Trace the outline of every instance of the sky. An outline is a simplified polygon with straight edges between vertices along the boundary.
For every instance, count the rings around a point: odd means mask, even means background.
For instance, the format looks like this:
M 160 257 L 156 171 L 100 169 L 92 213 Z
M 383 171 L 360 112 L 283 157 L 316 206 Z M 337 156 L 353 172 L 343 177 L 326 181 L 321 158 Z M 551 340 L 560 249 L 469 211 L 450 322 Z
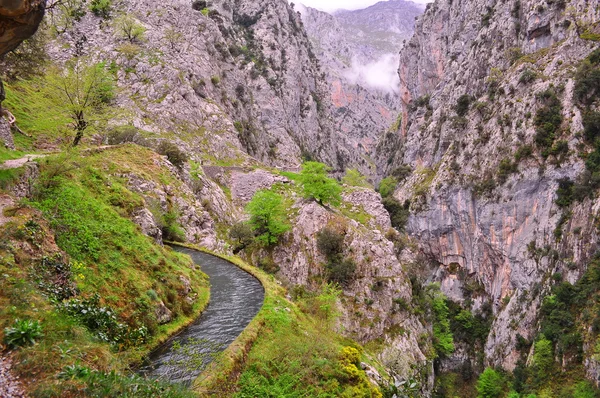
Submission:
M 382 0 L 295 0 L 287 0 L 290 2 L 294 2 L 303 4 L 324 11 L 329 12 L 334 11 L 337 9 L 345 9 L 349 10 L 362 9 L 381 1 Z M 411 0 L 419 3 L 425 3 L 430 2 L 426 0 Z

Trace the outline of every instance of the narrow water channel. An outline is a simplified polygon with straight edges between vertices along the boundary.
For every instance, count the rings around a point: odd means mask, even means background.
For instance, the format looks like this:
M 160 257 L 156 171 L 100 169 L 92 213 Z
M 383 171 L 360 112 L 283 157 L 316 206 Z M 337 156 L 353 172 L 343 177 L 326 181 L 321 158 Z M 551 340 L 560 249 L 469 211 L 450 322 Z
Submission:
M 210 305 L 198 319 L 151 354 L 147 363 L 139 370 L 143 375 L 185 385 L 189 385 L 216 356 L 230 345 L 251 321 L 261 308 L 264 297 L 264 289 L 256 278 L 226 260 L 191 249 L 174 247 L 175 250 L 191 256 L 193 260 L 210 279 L 211 289 Z

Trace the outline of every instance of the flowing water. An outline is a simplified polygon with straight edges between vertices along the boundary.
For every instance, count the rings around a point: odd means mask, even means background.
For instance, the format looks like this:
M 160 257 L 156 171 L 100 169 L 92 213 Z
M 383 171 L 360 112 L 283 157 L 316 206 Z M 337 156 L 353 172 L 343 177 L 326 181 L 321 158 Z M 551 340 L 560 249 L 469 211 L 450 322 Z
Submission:
M 175 247 L 177 251 L 190 255 L 193 260 L 210 279 L 211 289 L 210 305 L 198 319 L 151 354 L 147 362 L 140 370 L 143 375 L 185 385 L 189 385 L 215 357 L 229 346 L 245 328 L 261 308 L 264 297 L 263 287 L 256 278 L 226 260 L 191 249 Z

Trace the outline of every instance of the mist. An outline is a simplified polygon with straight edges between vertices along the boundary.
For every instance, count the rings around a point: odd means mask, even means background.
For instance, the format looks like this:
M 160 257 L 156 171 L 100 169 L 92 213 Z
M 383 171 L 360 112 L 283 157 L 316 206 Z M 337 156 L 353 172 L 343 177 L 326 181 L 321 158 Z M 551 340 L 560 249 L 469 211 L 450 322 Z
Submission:
M 390 93 L 398 93 L 400 80 L 398 74 L 399 56 L 394 54 L 385 54 L 376 61 L 364 64 L 355 59 L 352 62 L 351 68 L 344 73 L 345 77 L 354 84 L 365 85 L 375 89 Z

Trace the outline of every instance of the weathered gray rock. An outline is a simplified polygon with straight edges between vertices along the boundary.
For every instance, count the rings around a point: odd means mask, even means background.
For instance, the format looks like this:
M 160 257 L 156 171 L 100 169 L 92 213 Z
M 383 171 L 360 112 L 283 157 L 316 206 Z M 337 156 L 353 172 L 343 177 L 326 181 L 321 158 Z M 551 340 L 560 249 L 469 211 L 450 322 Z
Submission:
M 0 114 L 0 144 L 7 148 L 11 149 L 15 149 L 14 139 L 11 130 L 10 125 Z M 0 108 L 1 111 L 1 105 Z
M 155 313 L 156 319 L 159 324 L 165 324 L 171 321 L 172 319 L 172 312 L 167 308 L 162 300 L 161 301 L 160 300 L 155 308 Z
M 162 232 L 161 228 L 157 225 L 153 215 L 151 211 L 145 208 L 141 208 L 133 214 L 133 220 L 141 229 L 144 234 L 154 239 L 156 243 L 162 244 Z

